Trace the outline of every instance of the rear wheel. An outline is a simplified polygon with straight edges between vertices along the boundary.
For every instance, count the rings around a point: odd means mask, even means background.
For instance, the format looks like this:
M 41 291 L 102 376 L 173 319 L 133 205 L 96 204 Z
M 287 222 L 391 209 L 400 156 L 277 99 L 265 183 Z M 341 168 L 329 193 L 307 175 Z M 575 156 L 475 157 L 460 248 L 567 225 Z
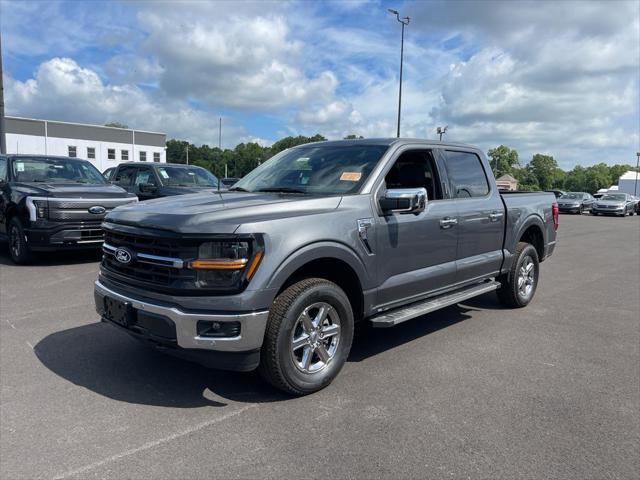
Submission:
M 536 291 L 539 278 L 539 261 L 537 251 L 531 244 L 524 242 L 519 242 L 516 248 L 514 261 L 509 272 L 497 279 L 501 282 L 501 287 L 497 291 L 498 297 L 502 304 L 509 307 L 516 308 L 524 307 L 530 303 Z
M 29 246 L 27 243 L 22 224 L 19 219 L 20 218 L 15 217 L 10 220 L 9 225 L 8 238 L 9 236 L 9 250 L 12 260 L 17 264 L 24 264 L 29 262 L 31 258 L 31 251 Z
M 327 386 L 337 375 L 345 363 L 351 348 L 354 327 L 353 312 L 348 298 L 342 289 L 335 284 L 324 279 L 311 278 L 299 281 L 288 288 L 276 298 L 271 308 L 261 355 L 260 372 L 263 378 L 278 389 L 296 395 L 303 395 L 315 392 Z

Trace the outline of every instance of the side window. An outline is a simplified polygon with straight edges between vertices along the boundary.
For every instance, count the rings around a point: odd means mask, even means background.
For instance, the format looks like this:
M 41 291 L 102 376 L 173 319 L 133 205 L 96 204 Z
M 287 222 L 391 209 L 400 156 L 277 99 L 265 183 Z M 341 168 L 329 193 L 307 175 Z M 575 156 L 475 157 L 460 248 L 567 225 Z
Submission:
M 117 185 L 125 187 L 127 186 L 131 186 L 134 178 L 136 174 L 136 168 L 132 166 L 126 166 L 118 169 L 115 175 L 114 181 Z
M 424 188 L 427 190 L 428 200 L 439 200 L 443 198 L 434 158 L 430 150 L 409 150 L 401 154 L 387 174 L 385 178 L 386 189 L 413 188 Z
M 135 185 L 138 186 L 141 184 L 148 184 L 157 185 L 156 181 L 153 174 L 152 170 L 148 168 L 143 168 L 138 170 L 135 180 Z
M 77 157 L 77 150 L 76 146 L 73 146 L 69 145 L 68 148 L 68 156 L 73 158 Z
M 153 155 L 153 161 L 157 163 L 160 162 L 160 153 L 158 152 L 154 152 Z
M 144 162 L 145 160 L 146 162 L 146 151 L 140 151 L 139 154 L 139 160 Z
M 114 160 L 116 159 L 116 155 L 115 150 L 114 148 L 109 148 L 107 151 L 108 155 L 108 159 L 110 160 Z
M 7 178 L 7 159 L 3 157 L 0 157 L 0 180 L 6 180 Z
M 90 159 L 94 159 L 96 158 L 95 151 L 95 147 L 87 147 L 87 158 Z
M 489 184 L 483 167 L 480 158 L 474 154 L 469 152 L 445 151 L 446 162 L 446 166 L 454 198 L 462 198 L 481 197 L 486 196 L 489 192 Z

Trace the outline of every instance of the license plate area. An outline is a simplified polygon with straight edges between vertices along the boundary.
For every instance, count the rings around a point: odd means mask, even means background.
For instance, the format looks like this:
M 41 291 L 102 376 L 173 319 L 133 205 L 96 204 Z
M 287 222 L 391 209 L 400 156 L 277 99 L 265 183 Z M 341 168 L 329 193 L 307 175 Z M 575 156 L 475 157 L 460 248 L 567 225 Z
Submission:
M 130 302 L 123 302 L 107 296 L 104 296 L 104 317 L 108 320 L 126 327 L 131 326 L 134 322 L 134 316 L 135 312 Z

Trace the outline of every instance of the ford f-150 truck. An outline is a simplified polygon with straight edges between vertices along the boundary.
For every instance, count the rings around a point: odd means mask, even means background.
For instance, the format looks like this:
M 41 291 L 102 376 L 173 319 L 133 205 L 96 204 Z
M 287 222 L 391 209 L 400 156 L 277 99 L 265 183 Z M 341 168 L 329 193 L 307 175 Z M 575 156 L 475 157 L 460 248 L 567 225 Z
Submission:
M 394 138 L 312 143 L 281 152 L 243 178 L 228 191 L 185 195 L 120 207 L 108 215 L 103 224 L 106 234 L 100 273 L 95 285 L 96 309 L 103 320 L 164 351 L 217 368 L 247 371 L 258 368 L 265 379 L 277 388 L 300 395 L 320 390 L 335 378 L 349 355 L 356 322 L 366 322 L 375 327 L 389 327 L 493 290 L 509 307 L 524 307 L 532 300 L 539 282 L 540 263 L 554 252 L 559 213 L 553 193 L 500 194 L 485 155 L 475 147 L 432 141 Z
M 106 214 L 118 206 L 137 201 L 136 196 L 106 182 L 98 170 L 89 161 L 66 157 L 27 155 L 0 156 L 0 235 L 8 237 L 10 254 L 14 262 L 19 264 L 29 262 L 32 252 L 65 249 L 100 248 L 103 238 L 101 223 Z

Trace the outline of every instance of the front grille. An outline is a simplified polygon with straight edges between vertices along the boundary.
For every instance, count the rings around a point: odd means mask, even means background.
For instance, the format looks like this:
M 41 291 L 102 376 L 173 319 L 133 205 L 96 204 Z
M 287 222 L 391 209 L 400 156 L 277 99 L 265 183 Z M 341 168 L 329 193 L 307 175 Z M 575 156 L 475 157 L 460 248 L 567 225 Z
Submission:
M 48 201 L 48 216 L 49 220 L 66 222 L 75 221 L 101 221 L 111 211 L 118 206 L 131 203 L 132 197 L 122 197 L 120 198 L 104 198 L 88 199 L 84 198 L 72 199 L 62 199 L 50 198 Z M 105 213 L 92 213 L 88 210 L 92 207 L 101 207 L 105 209 Z
M 180 260 L 185 262 L 197 258 L 198 245 L 192 241 L 174 238 L 135 234 L 111 231 L 105 231 L 105 246 L 111 247 L 112 251 L 105 249 L 102 264 L 103 268 L 107 273 L 111 273 L 116 279 L 137 285 L 141 284 L 167 288 L 184 289 L 190 289 L 194 287 L 197 273 L 193 270 L 173 267 L 169 261 L 163 260 L 136 259 L 135 255 L 142 255 Z M 134 259 L 128 264 L 124 264 L 116 260 L 112 250 L 123 247 L 134 253 Z

